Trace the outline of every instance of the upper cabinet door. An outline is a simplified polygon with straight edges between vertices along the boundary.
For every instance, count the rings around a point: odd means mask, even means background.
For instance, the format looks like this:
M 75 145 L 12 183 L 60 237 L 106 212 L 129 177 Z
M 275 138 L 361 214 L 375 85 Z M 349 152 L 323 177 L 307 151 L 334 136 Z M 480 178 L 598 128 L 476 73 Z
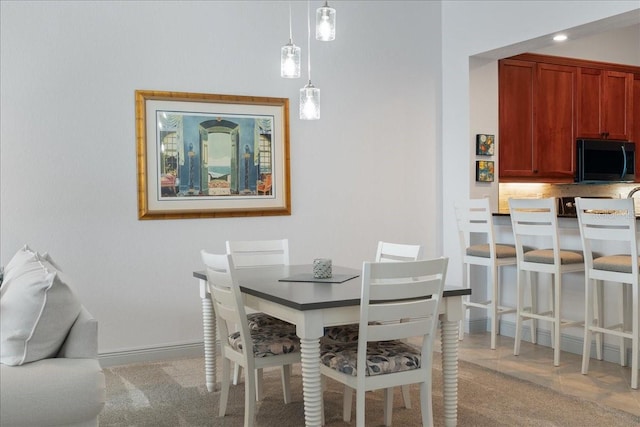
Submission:
M 634 74 L 614 71 L 605 71 L 603 77 L 604 94 L 603 119 L 608 139 L 625 140 L 630 140 L 632 131 L 633 75 Z
M 632 133 L 631 137 L 632 141 L 636 142 L 636 149 L 640 151 L 640 73 L 634 74 L 633 89 L 632 117 Z M 640 178 L 640 162 L 637 161 L 636 164 L 637 169 L 636 174 Z
M 577 138 L 599 138 L 621 140 L 630 140 L 632 131 L 633 89 L 633 74 L 622 72 L 598 69 L 580 68 L 578 80 Z
M 534 176 L 533 131 L 533 98 L 535 71 L 535 62 L 506 59 L 499 61 L 499 177 L 529 177 Z
M 538 175 L 548 178 L 566 178 L 572 181 L 574 174 L 575 144 L 575 106 L 577 83 L 577 67 L 539 63 L 536 68 L 536 74 L 534 98 L 534 164 Z

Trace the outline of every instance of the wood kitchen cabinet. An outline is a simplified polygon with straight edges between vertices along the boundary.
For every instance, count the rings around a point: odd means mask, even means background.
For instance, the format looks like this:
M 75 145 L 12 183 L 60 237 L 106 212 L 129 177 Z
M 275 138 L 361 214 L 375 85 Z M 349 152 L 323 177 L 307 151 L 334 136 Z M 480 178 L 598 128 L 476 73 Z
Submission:
M 580 67 L 578 76 L 577 125 L 577 137 L 582 138 L 598 138 L 620 140 L 630 140 L 632 135 L 633 93 L 634 77 L 632 73 L 599 69 Z
M 522 180 L 541 180 L 553 182 L 568 182 L 573 181 L 575 149 L 575 102 L 577 86 L 577 67 L 513 60 L 502 60 L 499 64 L 499 156 L 499 175 L 501 179 L 517 181 Z
M 499 177 L 501 182 L 573 182 L 575 165 L 576 139 L 586 138 L 636 141 L 640 150 L 640 67 L 545 55 L 527 53 L 500 60 L 498 65 L 499 103 L 498 147 L 499 151 Z M 640 162 L 636 162 L 636 175 L 640 178 Z

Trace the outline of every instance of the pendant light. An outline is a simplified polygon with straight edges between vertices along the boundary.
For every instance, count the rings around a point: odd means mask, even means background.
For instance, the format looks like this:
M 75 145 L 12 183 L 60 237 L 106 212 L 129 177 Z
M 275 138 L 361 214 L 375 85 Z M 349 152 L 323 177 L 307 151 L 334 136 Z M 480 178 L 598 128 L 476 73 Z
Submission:
M 300 68 L 301 52 L 300 47 L 296 46 L 292 41 L 291 5 L 289 1 L 289 42 L 281 48 L 281 77 L 286 78 L 300 78 Z
M 336 21 L 336 10 L 328 6 L 328 1 L 325 1 L 324 6 L 317 9 L 316 14 L 316 39 L 323 41 L 331 41 L 335 39 Z
M 310 21 L 310 0 L 308 0 L 307 5 L 308 46 L 308 84 L 301 89 L 300 90 L 300 96 L 299 115 L 301 120 L 316 120 L 320 119 L 320 89 L 314 87 L 311 81 L 311 59 L 310 40 L 311 36 Z

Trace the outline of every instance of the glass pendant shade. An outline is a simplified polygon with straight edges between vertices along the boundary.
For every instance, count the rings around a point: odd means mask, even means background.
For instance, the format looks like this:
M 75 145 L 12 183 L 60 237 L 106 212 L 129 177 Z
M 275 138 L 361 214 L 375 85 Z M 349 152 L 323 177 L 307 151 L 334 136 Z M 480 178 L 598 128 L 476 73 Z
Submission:
M 299 78 L 300 76 L 301 67 L 300 63 L 301 59 L 301 48 L 293 44 L 290 39 L 289 43 L 281 48 L 281 77 L 286 78 Z
M 317 9 L 316 14 L 316 39 L 323 41 L 331 41 L 335 39 L 336 19 L 336 10 L 328 6 L 328 2 L 325 2 L 324 6 Z
M 320 89 L 314 87 L 310 80 L 307 85 L 300 90 L 299 116 L 301 120 L 316 120 L 320 119 Z

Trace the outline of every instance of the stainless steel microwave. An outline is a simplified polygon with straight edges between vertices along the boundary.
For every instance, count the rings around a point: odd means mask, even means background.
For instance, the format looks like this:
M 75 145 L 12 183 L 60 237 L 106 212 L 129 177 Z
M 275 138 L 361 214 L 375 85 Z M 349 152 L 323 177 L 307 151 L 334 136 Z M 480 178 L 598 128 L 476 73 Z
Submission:
M 582 139 L 577 139 L 576 162 L 576 169 L 575 182 L 633 182 L 635 179 L 636 151 L 634 142 L 610 140 Z

